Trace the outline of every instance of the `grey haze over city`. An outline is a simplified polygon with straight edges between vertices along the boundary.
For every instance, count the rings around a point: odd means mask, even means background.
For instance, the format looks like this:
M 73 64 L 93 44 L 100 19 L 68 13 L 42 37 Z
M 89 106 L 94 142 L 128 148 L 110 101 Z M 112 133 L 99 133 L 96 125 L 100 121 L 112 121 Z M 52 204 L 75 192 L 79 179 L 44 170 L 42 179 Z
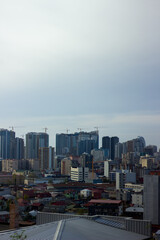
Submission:
M 0 107 L 1 111 L 0 128 L 7 128 L 14 125 L 17 136 L 33 131 L 42 132 L 46 126 L 50 137 L 50 145 L 55 144 L 55 133 L 66 132 L 67 127 L 72 132 L 79 131 L 78 128 L 88 131 L 95 130 L 94 126 L 99 128 L 100 136 L 118 136 L 121 142 L 141 136 L 145 138 L 147 144 L 155 144 L 160 148 L 160 33 L 159 29 L 160 17 L 160 0 L 44 0 L 0 0 L 0 7 Z

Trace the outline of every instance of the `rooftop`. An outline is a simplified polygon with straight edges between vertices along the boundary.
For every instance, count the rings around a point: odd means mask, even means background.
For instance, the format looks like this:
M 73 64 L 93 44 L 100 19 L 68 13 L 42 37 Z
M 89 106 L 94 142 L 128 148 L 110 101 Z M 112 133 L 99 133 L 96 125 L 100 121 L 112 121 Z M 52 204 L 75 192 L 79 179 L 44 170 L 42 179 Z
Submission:
M 58 222 L 54 222 L 25 228 L 18 230 L 12 231 L 8 231 L 0 232 L 0 239 L 3 240 L 7 240 L 11 238 L 9 237 L 15 233 L 15 232 L 19 234 L 24 230 L 24 235 L 28 236 L 27 237 L 27 240 L 59 240 L 69 240 L 67 239 L 74 240 L 86 240 L 84 239 L 91 240 L 95 240 L 99 239 L 104 240 L 117 240 L 121 239 L 126 240 L 130 239 L 131 240 L 141 240 L 146 238 L 146 236 L 123 230 L 104 225 L 90 220 L 78 218 L 71 218 L 73 219 L 62 220 Z
M 98 199 L 94 200 L 96 199 L 93 199 L 88 202 L 90 203 L 95 203 L 108 204 L 119 204 L 123 201 L 119 200 L 110 200 Z

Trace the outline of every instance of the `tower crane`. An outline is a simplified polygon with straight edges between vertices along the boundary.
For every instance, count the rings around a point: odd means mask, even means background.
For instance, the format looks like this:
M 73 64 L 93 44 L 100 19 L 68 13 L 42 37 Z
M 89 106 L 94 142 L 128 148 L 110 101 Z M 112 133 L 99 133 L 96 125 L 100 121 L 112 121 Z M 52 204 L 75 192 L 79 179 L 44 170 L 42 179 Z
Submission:
M 67 128 L 66 131 L 68 135 L 68 132 L 71 130 Z
M 46 130 L 45 131 L 46 134 L 48 129 L 47 127 L 46 127 L 42 129 Z
M 81 132 L 83 129 L 81 128 L 76 128 Z

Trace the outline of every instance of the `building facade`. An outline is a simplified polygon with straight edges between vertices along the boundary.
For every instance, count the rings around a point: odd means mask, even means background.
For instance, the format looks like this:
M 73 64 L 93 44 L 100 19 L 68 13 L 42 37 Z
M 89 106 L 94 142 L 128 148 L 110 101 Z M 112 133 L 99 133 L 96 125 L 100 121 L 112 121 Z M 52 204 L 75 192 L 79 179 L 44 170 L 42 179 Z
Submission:
M 125 188 L 125 183 L 136 183 L 136 173 L 128 171 L 129 170 L 122 170 L 118 172 L 116 172 L 116 189 L 118 190 L 124 188 Z
M 52 170 L 54 167 L 54 148 L 52 147 L 40 147 L 39 150 L 39 169 L 42 170 Z
M 160 225 L 160 175 L 148 175 L 144 176 L 144 220 L 148 220 L 152 221 L 152 224 Z
M 77 132 L 73 134 L 66 134 L 62 133 L 60 134 L 56 134 L 56 155 L 72 155 L 79 156 L 85 152 L 90 154 L 92 149 L 98 149 L 99 145 L 99 136 L 97 131 L 93 131 L 91 132 Z
M 119 138 L 115 136 L 116 137 L 111 137 L 111 160 L 114 160 L 115 158 L 115 145 L 119 142 Z
M 71 174 L 71 170 L 72 162 L 70 158 L 64 158 L 63 160 L 62 158 L 61 165 L 61 173 L 62 175 L 66 175 L 70 176 Z
M 88 176 L 89 170 L 90 169 L 81 167 L 73 168 L 71 166 L 71 180 L 73 181 L 77 181 L 82 182 L 86 180 L 87 178 L 88 180 Z
M 16 137 L 15 140 L 15 159 L 22 160 L 20 159 L 24 159 L 24 140 L 21 138 Z
M 26 134 L 26 158 L 29 159 L 38 159 L 39 152 L 39 148 L 48 147 L 49 147 L 49 135 L 46 133 L 39 133 L 31 132 Z
M 14 159 L 15 157 L 15 133 L 14 131 L 10 131 L 6 129 L 0 129 L 0 158 L 3 159 Z

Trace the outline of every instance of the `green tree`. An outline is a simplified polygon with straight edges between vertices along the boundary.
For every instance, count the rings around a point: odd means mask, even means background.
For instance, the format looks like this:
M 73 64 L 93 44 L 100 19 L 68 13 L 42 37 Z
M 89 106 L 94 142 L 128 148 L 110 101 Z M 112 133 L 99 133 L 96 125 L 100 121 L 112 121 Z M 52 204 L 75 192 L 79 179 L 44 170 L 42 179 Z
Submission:
M 27 237 L 24 233 L 24 229 L 22 232 L 18 234 L 16 231 L 13 235 L 10 235 L 10 239 L 13 240 L 17 240 L 17 239 L 21 240 L 25 240 Z

